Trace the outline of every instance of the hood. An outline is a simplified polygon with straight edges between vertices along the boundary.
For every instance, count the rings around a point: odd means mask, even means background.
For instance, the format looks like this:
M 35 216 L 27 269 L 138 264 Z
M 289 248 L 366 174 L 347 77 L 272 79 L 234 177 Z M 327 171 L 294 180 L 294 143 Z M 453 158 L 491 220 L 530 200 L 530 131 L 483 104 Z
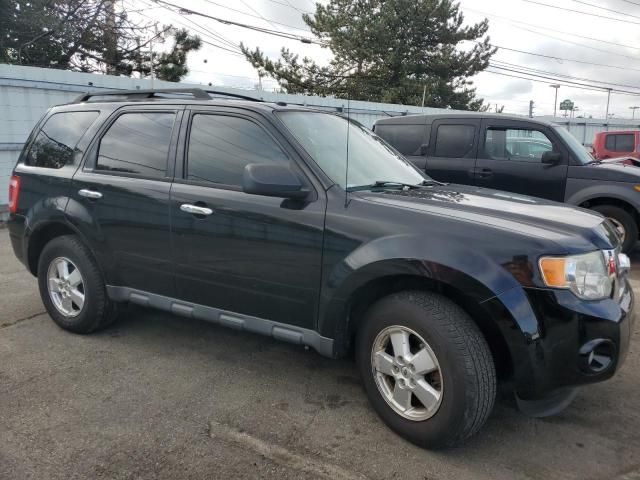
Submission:
M 568 174 L 570 178 L 621 182 L 631 182 L 640 183 L 640 161 L 632 157 L 624 156 L 626 157 L 620 157 L 597 161 L 597 163 L 569 167 Z
M 601 215 L 584 209 L 542 199 L 501 191 L 469 186 L 449 184 L 410 190 L 395 190 L 389 189 L 378 192 L 359 192 L 358 195 L 365 200 L 399 208 L 411 209 L 436 215 L 441 215 L 513 231 L 526 235 L 549 239 L 561 245 L 568 243 L 582 247 L 611 248 L 618 244 L 618 239 L 610 226 Z M 570 242 L 571 237 L 580 237 L 582 241 Z

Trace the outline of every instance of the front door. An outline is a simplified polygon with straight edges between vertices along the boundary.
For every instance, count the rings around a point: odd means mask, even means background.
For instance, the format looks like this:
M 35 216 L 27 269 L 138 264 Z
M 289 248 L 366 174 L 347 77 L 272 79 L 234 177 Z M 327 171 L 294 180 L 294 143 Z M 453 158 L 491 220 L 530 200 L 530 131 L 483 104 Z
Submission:
M 191 110 L 182 138 L 184 147 L 181 180 L 176 179 L 171 194 L 172 239 L 175 264 L 177 297 L 187 301 L 228 311 L 308 328 L 315 328 L 321 269 L 321 258 L 326 198 L 322 190 L 314 186 L 296 154 L 274 128 L 261 116 L 229 108 L 225 109 L 211 107 Z M 241 187 L 244 168 L 248 163 L 286 163 L 297 173 L 312 193 L 305 201 L 291 200 L 243 193 Z
M 568 152 L 551 129 L 532 123 L 497 119 L 484 119 L 482 129 L 482 136 L 475 169 L 476 185 L 489 188 L 550 199 L 563 202 L 568 166 Z M 548 151 L 559 152 L 563 157 L 557 164 L 542 164 L 542 155 Z
M 130 107 L 121 110 L 110 119 L 89 148 L 84 166 L 73 177 L 73 194 L 67 208 L 73 211 L 71 217 L 88 240 L 105 271 L 108 284 L 116 286 L 123 286 L 169 296 L 173 295 L 173 277 L 170 259 L 169 208 L 169 193 L 172 179 L 174 146 L 177 140 L 179 112 L 175 109 L 148 106 L 144 108 Z

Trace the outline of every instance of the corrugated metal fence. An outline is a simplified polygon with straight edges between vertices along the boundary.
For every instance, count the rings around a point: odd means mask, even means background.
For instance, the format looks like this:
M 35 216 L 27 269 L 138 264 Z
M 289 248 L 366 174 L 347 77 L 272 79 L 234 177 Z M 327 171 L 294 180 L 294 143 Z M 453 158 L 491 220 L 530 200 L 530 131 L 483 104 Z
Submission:
M 69 102 L 82 92 L 104 89 L 144 89 L 151 88 L 151 81 L 138 79 L 82 73 L 32 67 L 24 67 L 0 64 L 0 205 L 7 204 L 8 179 L 24 142 L 34 125 L 50 106 Z M 346 111 L 348 106 L 351 117 L 370 127 L 379 118 L 406 114 L 451 112 L 451 110 L 359 101 L 348 102 L 343 99 L 286 94 L 260 91 L 250 91 L 181 83 L 180 87 L 214 88 L 221 91 L 236 93 L 259 97 L 266 101 L 279 101 L 335 111 L 339 109 Z M 604 121 L 595 119 L 572 119 L 556 118 L 557 122 L 566 125 L 570 132 L 586 145 L 590 145 L 596 131 L 620 129 L 640 128 L 640 122 L 620 121 L 607 125 Z M 160 81 L 154 81 L 155 88 L 176 88 L 176 83 Z

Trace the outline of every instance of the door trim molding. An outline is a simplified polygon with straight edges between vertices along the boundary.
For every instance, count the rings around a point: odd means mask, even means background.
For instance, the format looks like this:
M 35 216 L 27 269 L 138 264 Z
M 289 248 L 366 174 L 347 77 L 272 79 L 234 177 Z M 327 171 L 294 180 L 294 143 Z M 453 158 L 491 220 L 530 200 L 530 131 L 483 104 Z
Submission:
M 320 335 L 318 332 L 300 327 L 251 316 L 219 309 L 126 287 L 112 286 L 107 286 L 107 292 L 110 299 L 117 302 L 128 302 L 147 307 L 163 310 L 177 315 L 206 321 L 239 330 L 270 336 L 275 339 L 295 344 L 309 346 L 325 357 L 333 357 L 334 340 Z

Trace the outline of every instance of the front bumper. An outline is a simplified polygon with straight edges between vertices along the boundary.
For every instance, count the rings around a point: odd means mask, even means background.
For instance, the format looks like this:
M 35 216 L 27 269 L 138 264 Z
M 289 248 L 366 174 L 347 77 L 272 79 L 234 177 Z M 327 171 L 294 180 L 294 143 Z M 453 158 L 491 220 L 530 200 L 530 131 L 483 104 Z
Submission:
M 613 376 L 623 363 L 627 354 L 635 320 L 634 294 L 625 274 L 618 281 L 613 298 L 597 301 L 583 301 L 567 290 L 539 289 L 523 289 L 522 304 L 516 309 L 510 307 L 511 322 L 504 316 L 507 312 L 501 299 L 502 295 L 492 299 L 487 307 L 502 320 L 503 332 L 505 325 L 510 324 L 507 342 L 511 356 L 516 395 L 523 400 L 533 400 L 547 397 L 560 390 L 605 380 Z M 517 326 L 526 323 L 531 327 L 534 320 L 536 324 L 536 334 L 517 332 Z M 526 322 L 516 317 L 513 325 L 514 311 L 527 312 Z

